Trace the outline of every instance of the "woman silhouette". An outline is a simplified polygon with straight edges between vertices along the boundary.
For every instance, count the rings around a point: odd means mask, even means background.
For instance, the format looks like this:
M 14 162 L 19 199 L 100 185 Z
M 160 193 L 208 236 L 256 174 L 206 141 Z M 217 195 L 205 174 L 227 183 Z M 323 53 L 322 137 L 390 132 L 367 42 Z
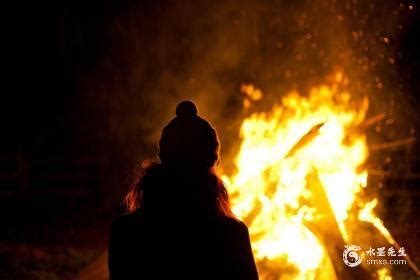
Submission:
M 176 107 L 176 115 L 163 130 L 159 143 L 161 163 L 148 166 L 142 176 L 127 195 L 125 201 L 129 213 L 120 216 L 111 224 L 108 267 L 111 280 L 122 279 L 259 279 L 253 257 L 247 228 L 243 223 L 236 219 L 230 210 L 227 192 L 222 182 L 214 172 L 214 166 L 219 160 L 219 141 L 215 129 L 205 120 L 198 116 L 198 109 L 192 101 L 183 101 Z

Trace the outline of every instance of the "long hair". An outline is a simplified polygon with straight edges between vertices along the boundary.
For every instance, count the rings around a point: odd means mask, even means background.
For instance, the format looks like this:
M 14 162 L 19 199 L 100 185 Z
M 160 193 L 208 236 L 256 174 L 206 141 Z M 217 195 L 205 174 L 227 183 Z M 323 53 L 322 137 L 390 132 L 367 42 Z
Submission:
M 205 186 L 210 190 L 207 195 L 211 196 L 206 199 L 206 202 L 211 204 L 209 207 L 216 210 L 216 215 L 220 216 L 235 217 L 230 207 L 228 192 L 223 181 L 215 172 L 214 166 L 210 168 L 206 168 L 207 172 L 206 177 L 209 179 L 205 182 L 209 185 Z M 141 166 L 141 170 L 137 172 L 129 191 L 123 199 L 123 203 L 127 212 L 134 212 L 142 207 L 145 197 L 145 179 L 152 170 L 153 169 L 162 165 L 145 161 Z

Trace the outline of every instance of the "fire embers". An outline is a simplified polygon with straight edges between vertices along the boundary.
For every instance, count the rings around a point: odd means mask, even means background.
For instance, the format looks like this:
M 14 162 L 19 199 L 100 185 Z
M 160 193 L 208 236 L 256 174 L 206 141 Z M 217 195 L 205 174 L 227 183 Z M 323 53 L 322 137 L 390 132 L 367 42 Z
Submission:
M 358 127 L 363 124 L 368 107 L 368 98 L 352 100 L 350 94 L 345 89 L 349 80 L 340 72 L 332 75 L 331 82 L 313 87 L 306 96 L 296 92 L 286 93 L 278 105 L 273 107 L 272 111 L 254 114 L 243 121 L 240 133 L 242 140 L 241 146 L 235 161 L 237 173 L 223 177 L 228 184 L 234 213 L 246 222 L 249 227 L 254 252 L 262 279 L 275 279 L 282 275 L 311 279 L 315 277 L 334 277 L 338 266 L 343 265 L 341 252 L 335 252 L 336 247 L 343 248 L 345 243 L 361 237 L 367 238 L 372 237 L 372 231 L 367 230 L 356 237 L 356 229 L 364 220 L 380 229 L 381 234 L 390 236 L 388 231 L 380 224 L 380 220 L 373 212 L 373 205 L 363 195 L 363 189 L 367 187 L 367 171 L 364 166 L 368 153 L 366 137 Z M 262 96 L 253 85 L 244 85 L 241 89 L 246 95 L 247 100 L 256 95 L 258 101 Z

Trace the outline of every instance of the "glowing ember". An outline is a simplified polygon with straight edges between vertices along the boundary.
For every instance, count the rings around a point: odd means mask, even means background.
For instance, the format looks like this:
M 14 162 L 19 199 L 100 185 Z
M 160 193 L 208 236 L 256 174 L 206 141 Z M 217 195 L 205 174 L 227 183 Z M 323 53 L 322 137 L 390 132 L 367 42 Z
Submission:
M 356 128 L 363 122 L 368 108 L 367 97 L 357 104 L 352 100 L 350 94 L 343 89 L 347 81 L 340 72 L 335 74 L 331 83 L 312 88 L 307 96 L 300 95 L 296 92 L 290 92 L 281 100 L 281 104 L 273 107 L 272 111 L 254 114 L 243 121 L 240 134 L 243 141 L 235 160 L 237 172 L 231 176 L 222 176 L 229 187 L 234 213 L 246 223 L 249 227 L 253 248 L 262 279 L 276 279 L 280 273 L 284 274 L 285 263 L 295 267 L 291 277 L 310 279 L 320 275 L 320 266 L 331 265 L 324 243 L 314 232 L 312 226 L 325 217 L 328 209 L 333 213 L 333 219 L 345 241 L 351 241 L 351 232 L 348 226 L 349 217 L 354 209 L 356 199 L 360 212 L 359 219 L 373 223 L 385 235 L 390 235 L 372 211 L 374 204 L 362 202 L 358 195 L 367 183 L 367 172 L 363 165 L 367 158 L 368 152 L 365 135 L 359 133 Z M 321 193 L 325 193 L 323 202 Z M 353 213 L 356 218 L 358 213 Z

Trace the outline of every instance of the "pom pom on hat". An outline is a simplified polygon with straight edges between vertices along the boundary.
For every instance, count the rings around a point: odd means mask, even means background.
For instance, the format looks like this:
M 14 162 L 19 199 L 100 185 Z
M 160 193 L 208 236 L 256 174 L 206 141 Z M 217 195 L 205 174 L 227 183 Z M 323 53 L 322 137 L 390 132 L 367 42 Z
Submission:
M 189 101 L 182 101 L 181 104 L 180 102 L 176 108 L 176 113 L 177 117 L 194 117 L 198 115 L 198 111 L 197 107 L 192 101 L 188 100 Z

